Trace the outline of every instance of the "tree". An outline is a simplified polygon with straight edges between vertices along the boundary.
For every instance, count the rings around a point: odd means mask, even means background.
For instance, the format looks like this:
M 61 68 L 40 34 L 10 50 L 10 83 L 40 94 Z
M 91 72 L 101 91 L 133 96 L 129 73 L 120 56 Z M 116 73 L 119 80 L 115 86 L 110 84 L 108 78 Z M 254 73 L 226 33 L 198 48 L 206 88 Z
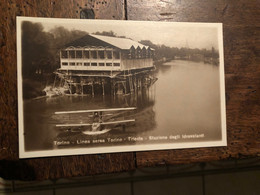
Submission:
M 105 31 L 101 32 L 96 32 L 92 34 L 99 35 L 108 36 L 113 37 L 117 37 L 116 33 L 115 33 L 112 31 Z
M 35 73 L 43 73 L 45 70 L 45 68 L 48 69 L 48 63 L 52 60 L 50 57 L 50 50 L 49 52 L 50 43 L 53 39 L 53 38 L 50 34 L 43 31 L 43 26 L 39 23 L 33 23 L 26 21 L 22 23 L 22 68 L 23 76 L 26 78 L 34 77 Z
M 142 41 L 138 41 L 142 44 L 148 46 L 156 50 L 158 46 L 150 41 L 151 40 L 140 40 Z
M 47 32 L 44 31 L 43 26 L 39 23 L 34 23 L 26 21 L 22 23 L 22 66 L 23 76 L 26 78 L 32 78 L 40 75 L 44 73 L 51 73 L 58 68 L 59 64 L 59 52 L 61 48 L 68 43 L 86 35 L 87 33 L 83 31 L 77 30 L 73 30 L 71 31 L 62 27 L 56 27 Z

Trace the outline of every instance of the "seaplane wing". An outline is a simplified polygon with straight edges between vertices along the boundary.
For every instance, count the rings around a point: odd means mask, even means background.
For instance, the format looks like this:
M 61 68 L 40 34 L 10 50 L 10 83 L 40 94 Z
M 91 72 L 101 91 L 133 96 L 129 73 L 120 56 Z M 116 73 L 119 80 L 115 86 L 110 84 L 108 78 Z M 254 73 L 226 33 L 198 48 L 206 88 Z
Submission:
M 129 119 L 129 120 L 113 121 L 103 122 L 99 123 L 102 125 L 106 125 L 119 124 L 127 123 L 131 122 L 135 122 L 135 119 Z M 81 123 L 77 124 L 57 124 L 56 127 L 81 127 L 88 126 L 92 126 L 92 124 L 87 123 L 83 124 L 85 123 Z
M 79 127 L 88 126 L 92 126 L 92 124 L 84 123 L 81 123 L 77 124 L 57 124 L 56 127 Z
M 102 112 L 106 112 L 121 111 L 125 111 L 134 110 L 137 108 L 135 107 L 128 107 L 126 108 L 119 108 L 103 109 L 89 110 L 85 110 L 69 111 L 65 111 L 55 112 L 55 114 L 69 114 L 84 113 L 89 113 Z
M 105 125 L 118 124 L 127 123 L 131 122 L 135 122 L 135 119 L 130 119 L 128 120 L 116 121 L 106 122 L 102 122 L 101 125 Z

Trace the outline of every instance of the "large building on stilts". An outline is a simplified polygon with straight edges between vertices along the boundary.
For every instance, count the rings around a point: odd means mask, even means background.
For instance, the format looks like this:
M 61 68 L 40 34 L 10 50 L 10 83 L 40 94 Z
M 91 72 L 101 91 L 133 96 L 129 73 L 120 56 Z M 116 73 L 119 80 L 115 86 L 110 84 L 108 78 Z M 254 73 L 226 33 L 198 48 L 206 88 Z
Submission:
M 148 46 L 146 46 L 130 39 L 97 35 L 87 35 L 66 45 L 60 52 L 60 68 L 55 72 L 61 80 L 63 84 L 67 86 L 70 94 L 90 94 L 94 95 L 98 93 L 104 94 L 109 93 L 122 93 L 124 94 L 131 93 L 143 87 L 151 85 L 156 79 L 152 76 L 151 72 L 154 68 L 153 62 L 154 50 Z

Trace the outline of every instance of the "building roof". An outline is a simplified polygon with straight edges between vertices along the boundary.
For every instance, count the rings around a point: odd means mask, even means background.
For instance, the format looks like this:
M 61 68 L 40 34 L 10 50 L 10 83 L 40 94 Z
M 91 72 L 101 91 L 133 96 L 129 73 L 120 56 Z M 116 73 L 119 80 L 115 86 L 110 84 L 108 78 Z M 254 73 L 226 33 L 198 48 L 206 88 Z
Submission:
M 111 36 L 96 35 L 90 34 L 76 40 L 68 44 L 66 44 L 66 47 L 72 46 L 76 47 L 95 46 L 114 47 L 124 50 L 128 50 L 132 47 L 134 47 L 136 50 L 139 46 L 142 50 L 144 48 L 148 49 L 149 47 L 150 46 L 146 46 L 136 41 L 126 38 L 110 37 Z M 152 47 L 151 50 L 153 50 Z
M 90 35 L 105 42 L 115 46 L 118 48 L 119 48 L 123 50 L 127 50 L 131 48 L 133 46 L 135 49 L 139 47 L 142 49 L 143 47 L 147 47 L 146 46 L 140 43 L 127 38 L 122 38 L 106 36 L 98 35 Z

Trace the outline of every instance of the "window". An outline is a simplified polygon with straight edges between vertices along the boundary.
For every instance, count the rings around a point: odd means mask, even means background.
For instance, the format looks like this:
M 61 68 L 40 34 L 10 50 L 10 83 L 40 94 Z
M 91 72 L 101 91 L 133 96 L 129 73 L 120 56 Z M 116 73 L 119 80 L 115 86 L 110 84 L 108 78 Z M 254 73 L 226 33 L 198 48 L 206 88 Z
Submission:
M 147 54 L 146 49 L 147 48 L 143 48 L 141 53 L 141 57 L 144 58 L 146 58 L 146 52 Z
M 120 63 L 114 63 L 114 66 L 120 66 Z
M 132 56 L 132 53 L 130 51 L 128 54 L 128 58 L 130 59 L 134 58 Z
M 91 63 L 91 66 L 97 66 L 97 63 Z
M 151 52 L 152 51 L 148 50 L 147 55 L 148 58 L 151 58 Z
M 151 57 L 154 57 L 154 51 L 151 51 L 151 55 L 150 53 Z
M 105 58 L 104 53 L 104 51 L 98 51 L 98 58 L 103 59 Z
M 91 58 L 96 59 L 97 59 L 97 51 L 91 51 Z
M 114 51 L 113 55 L 115 59 L 120 59 L 120 56 L 119 51 Z
M 90 63 L 84 63 L 84 66 L 90 66 Z
M 72 62 L 68 64 L 71 66 L 75 66 L 75 62 Z
M 106 55 L 107 59 L 112 59 L 112 51 L 106 51 Z
M 146 54 L 146 58 L 150 58 L 151 54 L 150 56 L 150 49 L 148 49 Z
M 106 66 L 112 66 L 112 63 L 106 63 Z
M 136 51 L 134 47 L 131 47 L 129 55 L 129 58 L 132 59 L 136 58 L 136 54 L 135 56 Z
M 128 58 L 129 58 L 130 53 L 128 52 L 122 52 L 121 54 L 121 58 L 125 59 Z
M 75 58 L 75 52 L 76 51 L 73 50 L 69 51 L 69 58 Z
M 89 51 L 83 51 L 83 57 L 89 59 Z
M 141 52 L 140 48 L 137 48 L 136 51 L 136 56 L 135 54 L 136 58 L 141 58 Z
M 82 51 L 81 50 L 77 50 L 76 53 L 76 58 L 82 58 Z
M 68 58 L 68 54 L 66 50 L 62 50 L 61 53 L 61 58 Z
M 83 63 L 79 62 L 75 64 L 78 66 L 82 66 L 82 64 Z
M 63 67 L 64 66 L 67 66 L 69 64 L 66 62 L 62 62 Z
M 104 66 L 106 64 L 102 63 L 99 63 L 99 66 Z

